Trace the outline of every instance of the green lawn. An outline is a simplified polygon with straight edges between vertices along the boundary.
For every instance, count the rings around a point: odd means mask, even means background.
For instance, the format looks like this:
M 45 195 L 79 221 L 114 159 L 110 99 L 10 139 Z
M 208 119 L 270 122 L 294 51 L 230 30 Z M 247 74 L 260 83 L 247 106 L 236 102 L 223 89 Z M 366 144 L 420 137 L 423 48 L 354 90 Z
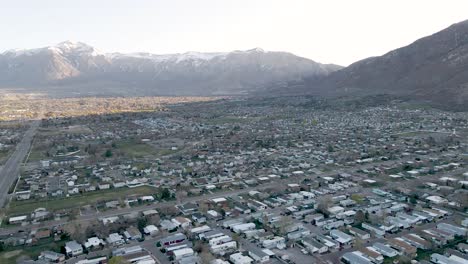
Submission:
M 148 144 L 134 140 L 129 140 L 125 141 L 117 142 L 116 146 L 118 150 L 122 152 L 125 155 L 132 158 L 142 158 L 148 156 L 157 157 L 168 155 L 175 153 L 180 150 L 173 150 L 165 148 L 159 149 Z
M 30 213 L 36 209 L 42 207 L 52 211 L 63 209 L 68 209 L 77 208 L 85 205 L 97 203 L 99 201 L 117 200 L 132 195 L 149 195 L 157 193 L 157 189 L 149 186 L 141 186 L 143 187 L 131 188 L 122 188 L 91 192 L 65 198 L 42 200 L 18 201 L 12 201 L 7 211 L 7 215 L 18 215 Z
M 30 154 L 28 158 L 28 162 L 31 162 L 43 160 L 47 158 L 45 154 L 45 151 L 38 150 L 38 149 L 33 147 Z
M 126 155 L 130 156 L 131 157 L 139 158 L 147 156 L 155 156 L 159 153 L 153 147 L 147 144 L 133 140 L 119 142 L 117 142 L 117 149 L 121 151 Z

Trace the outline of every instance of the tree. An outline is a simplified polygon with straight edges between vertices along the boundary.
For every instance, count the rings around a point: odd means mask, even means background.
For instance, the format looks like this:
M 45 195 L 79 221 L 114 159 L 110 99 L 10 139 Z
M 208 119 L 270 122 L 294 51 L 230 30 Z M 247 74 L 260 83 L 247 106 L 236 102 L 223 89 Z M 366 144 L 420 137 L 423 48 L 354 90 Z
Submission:
M 287 229 L 293 222 L 291 218 L 292 217 L 287 216 L 283 216 L 280 218 L 279 225 L 279 232 L 281 235 L 285 235 L 287 233 Z
M 106 151 L 104 155 L 106 158 L 109 158 L 113 156 L 113 154 L 111 150 L 110 149 L 106 150 Z
M 329 215 L 328 208 L 331 206 L 332 202 L 331 198 L 328 196 L 324 196 L 326 197 L 321 197 L 318 202 L 317 207 L 317 211 L 327 216 Z
M 209 209 L 209 205 L 205 202 L 201 202 L 199 205 L 199 211 L 203 213 L 206 213 Z
M 174 216 L 178 214 L 179 212 L 179 210 L 174 206 L 164 206 L 160 208 L 159 207 L 159 211 L 162 215 L 167 216 Z
M 177 191 L 176 196 L 178 203 L 179 203 L 183 202 L 188 195 L 189 194 L 185 191 L 181 190 L 179 191 Z
M 171 198 L 171 194 L 168 188 L 163 188 L 163 190 L 161 192 L 161 199 L 165 199 L 163 200 L 169 199 Z
M 203 263 L 210 263 L 216 258 L 208 251 L 203 250 L 199 255 L 202 262 Z
M 365 243 L 364 242 L 362 239 L 358 238 L 357 237 L 354 243 L 354 248 L 358 250 L 362 249 L 363 248 Z
M 147 225 L 147 221 L 148 222 L 146 218 L 139 218 L 137 222 L 137 225 L 139 230 L 143 230 Z
M 362 210 L 358 210 L 355 215 L 354 218 L 354 220 L 356 224 L 360 224 L 363 223 L 366 219 L 364 212 Z
M 70 234 L 70 238 L 79 242 L 84 242 L 86 238 L 85 233 L 84 231 L 83 233 L 82 227 L 79 223 L 73 222 L 69 224 L 66 227 L 67 232 Z

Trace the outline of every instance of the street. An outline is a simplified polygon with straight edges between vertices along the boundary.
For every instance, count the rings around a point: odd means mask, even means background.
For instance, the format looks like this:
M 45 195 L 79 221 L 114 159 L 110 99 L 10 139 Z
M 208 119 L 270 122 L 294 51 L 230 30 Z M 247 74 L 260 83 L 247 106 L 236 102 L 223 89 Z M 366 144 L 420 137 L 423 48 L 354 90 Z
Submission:
M 11 186 L 16 180 L 19 176 L 20 169 L 21 165 L 29 151 L 30 150 L 33 138 L 40 124 L 41 120 L 36 120 L 31 122 L 30 128 L 26 132 L 23 138 L 16 148 L 14 152 L 6 162 L 4 166 L 0 169 L 0 208 L 5 207 L 8 196 L 8 192 Z

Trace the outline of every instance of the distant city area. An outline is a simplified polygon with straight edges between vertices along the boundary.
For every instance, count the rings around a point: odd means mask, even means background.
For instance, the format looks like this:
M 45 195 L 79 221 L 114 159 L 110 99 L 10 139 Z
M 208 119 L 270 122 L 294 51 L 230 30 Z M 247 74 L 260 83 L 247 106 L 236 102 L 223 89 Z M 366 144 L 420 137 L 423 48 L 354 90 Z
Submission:
M 123 106 L 120 99 L 86 98 L 60 101 L 41 99 L 41 105 L 54 105 L 49 114 L 38 112 L 39 104 L 33 104 L 20 114 L 21 121 L 14 121 L 11 112 L 3 112 L 0 130 L 0 160 L 3 172 L 17 168 L 19 177 L 2 178 L 2 219 L 0 231 L 0 263 L 28 262 L 35 263 L 104 263 L 111 259 L 113 263 L 243 263 L 404 263 L 412 260 L 440 263 L 463 263 L 467 253 L 468 201 L 466 188 L 468 184 L 467 153 L 468 117 L 465 113 L 449 112 L 431 108 L 415 108 L 397 100 L 372 106 L 363 101 L 330 101 L 307 97 L 267 98 L 128 98 Z M 87 106 L 87 113 L 98 113 L 103 105 L 118 109 L 107 114 L 89 115 L 76 113 L 73 105 L 81 103 Z M 24 154 L 13 161 L 28 133 L 34 133 Z M 41 114 L 42 121 L 26 121 L 26 117 L 33 119 Z M 17 103 L 16 109 L 24 108 L 26 104 Z

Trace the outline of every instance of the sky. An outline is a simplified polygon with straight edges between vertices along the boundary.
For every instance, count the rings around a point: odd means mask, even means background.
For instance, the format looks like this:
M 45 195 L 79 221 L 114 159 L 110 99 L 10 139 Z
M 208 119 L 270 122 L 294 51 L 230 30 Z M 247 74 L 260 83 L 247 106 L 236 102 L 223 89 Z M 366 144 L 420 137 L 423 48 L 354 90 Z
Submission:
M 179 53 L 190 51 L 213 52 L 251 49 L 257 47 L 270 51 L 286 51 L 323 63 L 333 63 L 345 66 L 367 57 L 381 55 L 393 49 L 407 45 L 419 38 L 432 34 L 449 26 L 454 23 L 468 19 L 468 0 L 321 0 L 152 0 L 0 0 L 0 31 L 2 35 L 0 43 L 0 52 L 12 49 L 27 49 L 53 45 L 66 40 L 85 42 L 104 52 L 149 52 L 158 54 Z

